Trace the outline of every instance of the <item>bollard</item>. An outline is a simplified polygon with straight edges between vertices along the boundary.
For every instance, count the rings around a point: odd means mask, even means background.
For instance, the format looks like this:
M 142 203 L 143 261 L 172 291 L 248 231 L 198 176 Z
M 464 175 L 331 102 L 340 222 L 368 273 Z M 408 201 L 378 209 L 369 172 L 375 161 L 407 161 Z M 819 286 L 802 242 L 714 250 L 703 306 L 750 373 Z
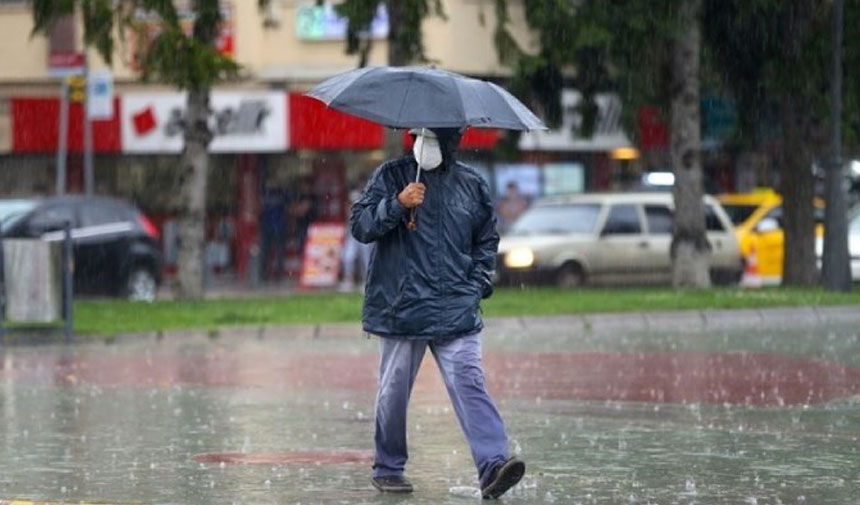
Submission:
M 70 343 L 73 329 L 73 277 L 74 261 L 71 234 L 71 222 L 65 221 L 63 226 L 64 234 L 62 259 L 63 263 L 62 271 L 63 279 L 63 307 L 65 339 L 66 343 Z

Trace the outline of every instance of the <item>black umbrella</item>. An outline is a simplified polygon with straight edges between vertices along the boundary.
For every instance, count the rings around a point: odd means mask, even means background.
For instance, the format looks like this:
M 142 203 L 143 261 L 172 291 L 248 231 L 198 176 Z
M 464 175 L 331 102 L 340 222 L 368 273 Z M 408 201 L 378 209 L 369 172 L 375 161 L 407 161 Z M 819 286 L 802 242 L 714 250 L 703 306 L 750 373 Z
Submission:
M 426 67 L 364 67 L 333 76 L 305 93 L 325 103 L 331 108 L 394 128 L 459 128 L 469 126 L 518 130 L 547 130 L 545 124 L 514 96 L 494 83 L 466 77 L 452 72 Z M 412 209 L 409 229 L 415 229 L 415 209 Z M 420 170 L 418 166 L 415 181 L 420 181 Z
M 424 67 L 365 67 L 338 74 L 324 81 L 306 94 L 325 103 L 331 108 L 394 128 L 456 128 L 469 126 L 521 130 L 547 129 L 543 122 L 515 97 L 496 84 L 437 69 Z

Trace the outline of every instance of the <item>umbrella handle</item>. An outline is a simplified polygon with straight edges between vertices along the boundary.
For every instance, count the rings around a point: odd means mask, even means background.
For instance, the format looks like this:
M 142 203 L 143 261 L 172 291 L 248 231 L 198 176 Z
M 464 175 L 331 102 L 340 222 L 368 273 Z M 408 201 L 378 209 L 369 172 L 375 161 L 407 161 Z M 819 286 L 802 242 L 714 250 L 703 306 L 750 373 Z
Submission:
M 416 209 L 414 206 L 410 211 L 410 218 L 407 224 L 407 230 L 413 231 L 417 229 L 416 214 Z M 417 170 L 416 171 L 415 183 L 421 182 L 420 181 L 421 168 L 416 159 Z M 424 145 L 422 141 L 419 151 L 419 158 L 423 151 Z M 426 129 L 422 127 L 422 137 L 425 133 Z

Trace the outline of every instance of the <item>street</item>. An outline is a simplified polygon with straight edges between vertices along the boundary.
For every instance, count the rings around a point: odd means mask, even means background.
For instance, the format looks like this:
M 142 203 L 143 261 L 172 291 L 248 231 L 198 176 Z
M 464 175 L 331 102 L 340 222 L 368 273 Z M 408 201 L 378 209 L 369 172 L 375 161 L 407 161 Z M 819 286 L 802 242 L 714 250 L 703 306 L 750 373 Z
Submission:
M 300 503 L 460 503 L 477 497 L 477 483 L 469 453 L 429 352 L 415 386 L 409 419 L 410 455 L 407 472 L 417 489 L 406 499 L 379 494 L 370 484 L 377 342 L 348 331 L 319 333 L 296 330 L 255 336 L 223 333 L 217 338 L 201 334 L 121 339 L 111 344 L 12 346 L 3 350 L 0 372 L 0 500 L 165 504 Z M 603 320 L 577 327 L 564 318 L 534 319 L 527 328 L 491 320 L 483 338 L 488 384 L 508 425 L 512 447 L 528 464 L 526 478 L 503 499 L 511 503 L 788 503 L 845 504 L 855 498 L 860 485 L 857 443 L 860 435 L 860 335 L 851 321 L 778 324 L 777 319 L 755 328 L 703 328 L 677 317 L 676 332 L 654 323 L 647 330 Z

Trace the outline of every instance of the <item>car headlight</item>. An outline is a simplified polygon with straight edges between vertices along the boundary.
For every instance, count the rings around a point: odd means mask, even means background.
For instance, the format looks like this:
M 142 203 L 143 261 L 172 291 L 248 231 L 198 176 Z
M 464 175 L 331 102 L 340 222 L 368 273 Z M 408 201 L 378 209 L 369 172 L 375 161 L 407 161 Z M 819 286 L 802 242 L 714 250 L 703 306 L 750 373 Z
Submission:
M 532 250 L 525 247 L 513 249 L 506 254 L 504 259 L 505 265 L 509 268 L 527 268 L 532 266 L 534 262 L 534 254 Z

